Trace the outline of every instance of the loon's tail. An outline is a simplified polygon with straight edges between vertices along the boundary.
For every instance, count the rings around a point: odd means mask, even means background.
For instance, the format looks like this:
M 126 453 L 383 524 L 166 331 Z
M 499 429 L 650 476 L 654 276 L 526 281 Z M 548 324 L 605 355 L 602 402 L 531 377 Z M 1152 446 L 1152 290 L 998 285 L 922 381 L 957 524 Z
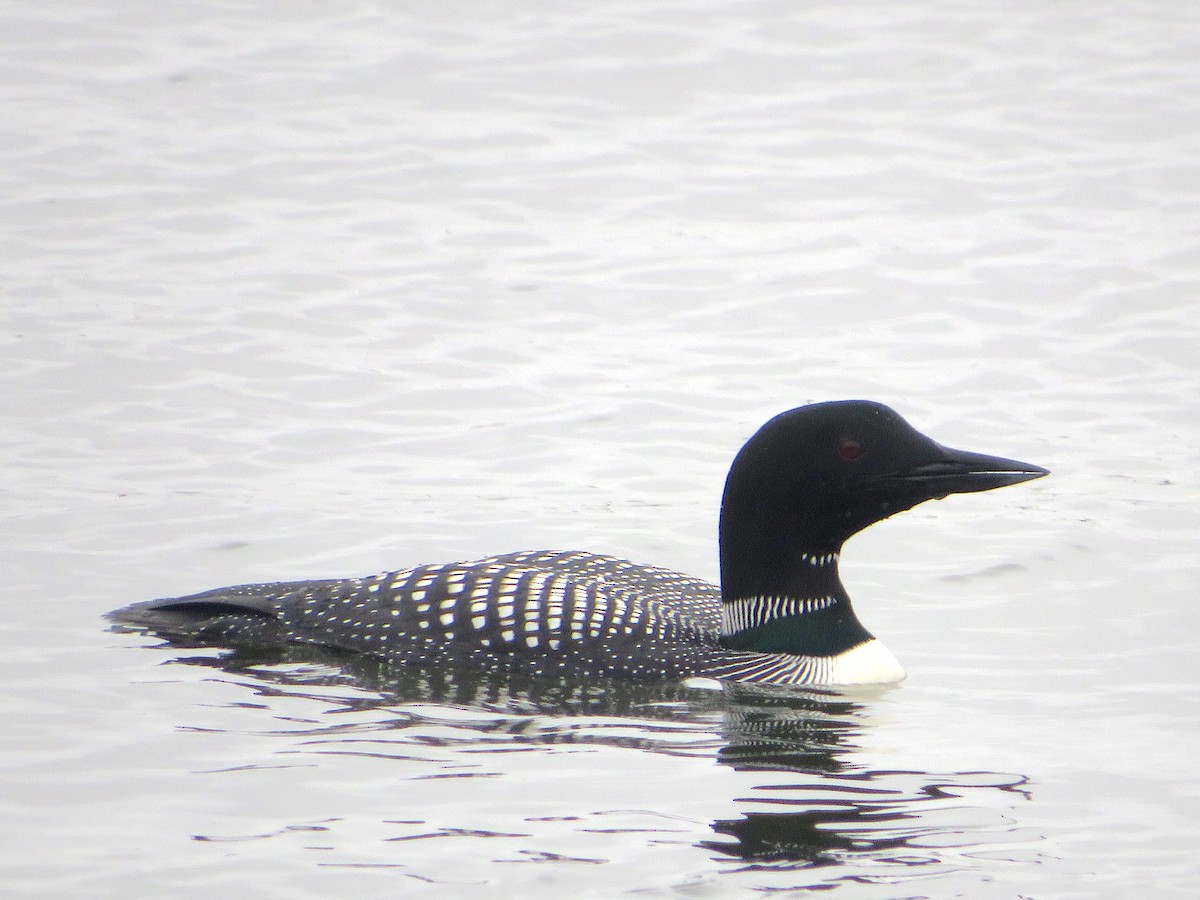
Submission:
M 196 644 L 234 646 L 239 645 L 280 646 L 289 640 L 288 630 L 281 618 L 281 602 L 300 585 L 288 583 L 263 583 L 220 588 L 188 596 L 139 602 L 104 614 L 123 630 L 146 631 L 174 642 Z M 303 586 L 311 588 L 315 582 L 304 582 Z

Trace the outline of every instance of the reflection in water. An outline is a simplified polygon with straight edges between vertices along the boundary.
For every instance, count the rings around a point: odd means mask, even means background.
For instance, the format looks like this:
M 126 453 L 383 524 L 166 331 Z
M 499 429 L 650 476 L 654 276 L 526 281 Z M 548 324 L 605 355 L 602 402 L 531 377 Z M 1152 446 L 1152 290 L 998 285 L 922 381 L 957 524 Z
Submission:
M 737 858 L 758 863 L 783 863 L 825 865 L 839 861 L 841 855 L 863 847 L 858 840 L 840 831 L 836 826 L 842 824 L 859 825 L 865 811 L 855 808 L 835 812 L 829 811 L 789 813 L 751 814 L 740 819 L 714 822 L 715 832 L 735 838 L 735 843 L 705 842 L 704 846 Z M 901 837 L 869 841 L 869 848 L 874 851 L 903 847 L 907 840 Z
M 331 742 L 328 751 L 397 758 L 389 734 L 430 746 L 478 749 L 513 745 L 597 743 L 662 753 L 712 756 L 740 772 L 775 773 L 776 777 L 755 785 L 753 795 L 738 802 L 767 808 L 710 824 L 720 839 L 699 842 L 707 849 L 751 868 L 802 869 L 866 860 L 878 865 L 923 866 L 943 861 L 947 847 L 1010 844 L 1021 839 L 994 805 L 995 791 L 1011 795 L 1011 803 L 1028 797 L 1025 777 L 992 773 L 933 773 L 864 769 L 854 758 L 869 702 L 832 691 L 737 684 L 704 689 L 676 684 L 647 685 L 603 680 L 584 682 L 452 669 L 398 671 L 364 658 L 336 658 L 323 651 L 291 648 L 254 654 L 236 650 L 216 657 L 183 657 L 178 662 L 220 669 L 264 697 L 302 697 L 320 702 L 330 714 L 355 714 L 347 724 L 322 725 L 300 733 Z M 991 793 L 993 801 L 972 802 L 972 793 Z
M 940 848 L 956 844 L 1009 843 L 1016 839 L 1009 821 L 992 813 L 984 822 L 962 814 L 972 805 L 963 801 L 975 790 L 1000 791 L 1028 800 L 1027 779 L 1020 776 L 985 773 L 963 773 L 935 776 L 928 773 L 889 771 L 864 771 L 850 778 L 812 786 L 794 796 L 772 797 L 769 802 L 797 807 L 796 811 L 747 813 L 740 819 L 713 822 L 715 832 L 734 838 L 733 842 L 704 841 L 704 846 L 756 866 L 783 867 L 827 866 L 844 863 L 853 856 L 870 855 L 875 861 L 916 867 L 941 861 Z M 775 788 L 782 793 L 789 792 L 785 786 Z
M 729 684 L 723 687 L 728 704 L 724 709 L 723 732 L 726 742 L 718 751 L 718 760 L 740 770 L 776 769 L 821 775 L 841 772 L 846 766 L 844 759 L 854 747 L 853 739 L 861 730 L 862 705 L 833 690 L 808 689 L 803 691 L 769 686 Z

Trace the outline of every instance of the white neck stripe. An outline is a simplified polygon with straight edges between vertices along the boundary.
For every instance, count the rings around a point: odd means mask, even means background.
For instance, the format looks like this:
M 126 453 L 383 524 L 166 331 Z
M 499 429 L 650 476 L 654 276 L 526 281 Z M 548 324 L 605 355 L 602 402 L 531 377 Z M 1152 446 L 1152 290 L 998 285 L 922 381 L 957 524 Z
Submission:
M 758 597 L 744 598 L 722 604 L 722 619 L 721 632 L 725 637 L 750 628 L 757 627 L 782 617 L 808 614 L 829 608 L 838 602 L 832 595 L 813 598 L 775 597 Z

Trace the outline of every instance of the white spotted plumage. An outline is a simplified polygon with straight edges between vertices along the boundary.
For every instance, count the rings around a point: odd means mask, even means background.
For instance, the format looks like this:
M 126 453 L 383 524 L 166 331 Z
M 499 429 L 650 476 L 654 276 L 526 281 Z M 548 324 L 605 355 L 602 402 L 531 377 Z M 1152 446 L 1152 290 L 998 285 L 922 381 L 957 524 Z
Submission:
M 754 597 L 723 604 L 717 586 L 673 572 L 592 553 L 540 551 L 509 554 L 475 562 L 416 567 L 365 579 L 253 586 L 228 590 L 255 593 L 271 588 L 274 619 L 229 616 L 221 626 L 227 640 L 252 640 L 263 628 L 283 629 L 282 640 L 370 654 L 402 667 L 458 660 L 484 668 L 545 674 L 569 674 L 655 680 L 700 676 L 782 684 L 850 683 L 897 680 L 904 676 L 893 656 L 874 638 L 831 657 L 723 649 L 720 635 L 782 617 L 818 612 L 837 602 L 831 597 Z

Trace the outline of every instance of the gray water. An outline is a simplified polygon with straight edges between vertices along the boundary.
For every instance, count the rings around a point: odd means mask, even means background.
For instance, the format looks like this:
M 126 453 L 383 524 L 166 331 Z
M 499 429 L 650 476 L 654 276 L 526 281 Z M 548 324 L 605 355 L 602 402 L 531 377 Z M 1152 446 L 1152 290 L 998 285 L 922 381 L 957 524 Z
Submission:
M 0 893 L 7 897 L 750 896 L 822 888 L 847 897 L 1193 897 L 1200 893 L 1200 779 L 1196 778 L 1200 389 L 1200 6 L 1174 3 L 337 3 L 13 3 L 0 10 L 0 340 L 0 564 L 4 579 L 0 681 Z M 1030 485 L 924 505 L 853 540 L 841 567 L 862 619 L 903 661 L 911 677 L 897 688 L 740 700 L 709 691 L 563 698 L 551 686 L 392 684 L 318 660 L 239 660 L 106 630 L 100 614 L 130 601 L 242 582 L 350 575 L 526 548 L 590 548 L 715 579 L 718 496 L 731 455 L 767 416 L 805 402 L 844 397 L 881 399 L 942 443 L 1038 462 L 1055 474 Z

